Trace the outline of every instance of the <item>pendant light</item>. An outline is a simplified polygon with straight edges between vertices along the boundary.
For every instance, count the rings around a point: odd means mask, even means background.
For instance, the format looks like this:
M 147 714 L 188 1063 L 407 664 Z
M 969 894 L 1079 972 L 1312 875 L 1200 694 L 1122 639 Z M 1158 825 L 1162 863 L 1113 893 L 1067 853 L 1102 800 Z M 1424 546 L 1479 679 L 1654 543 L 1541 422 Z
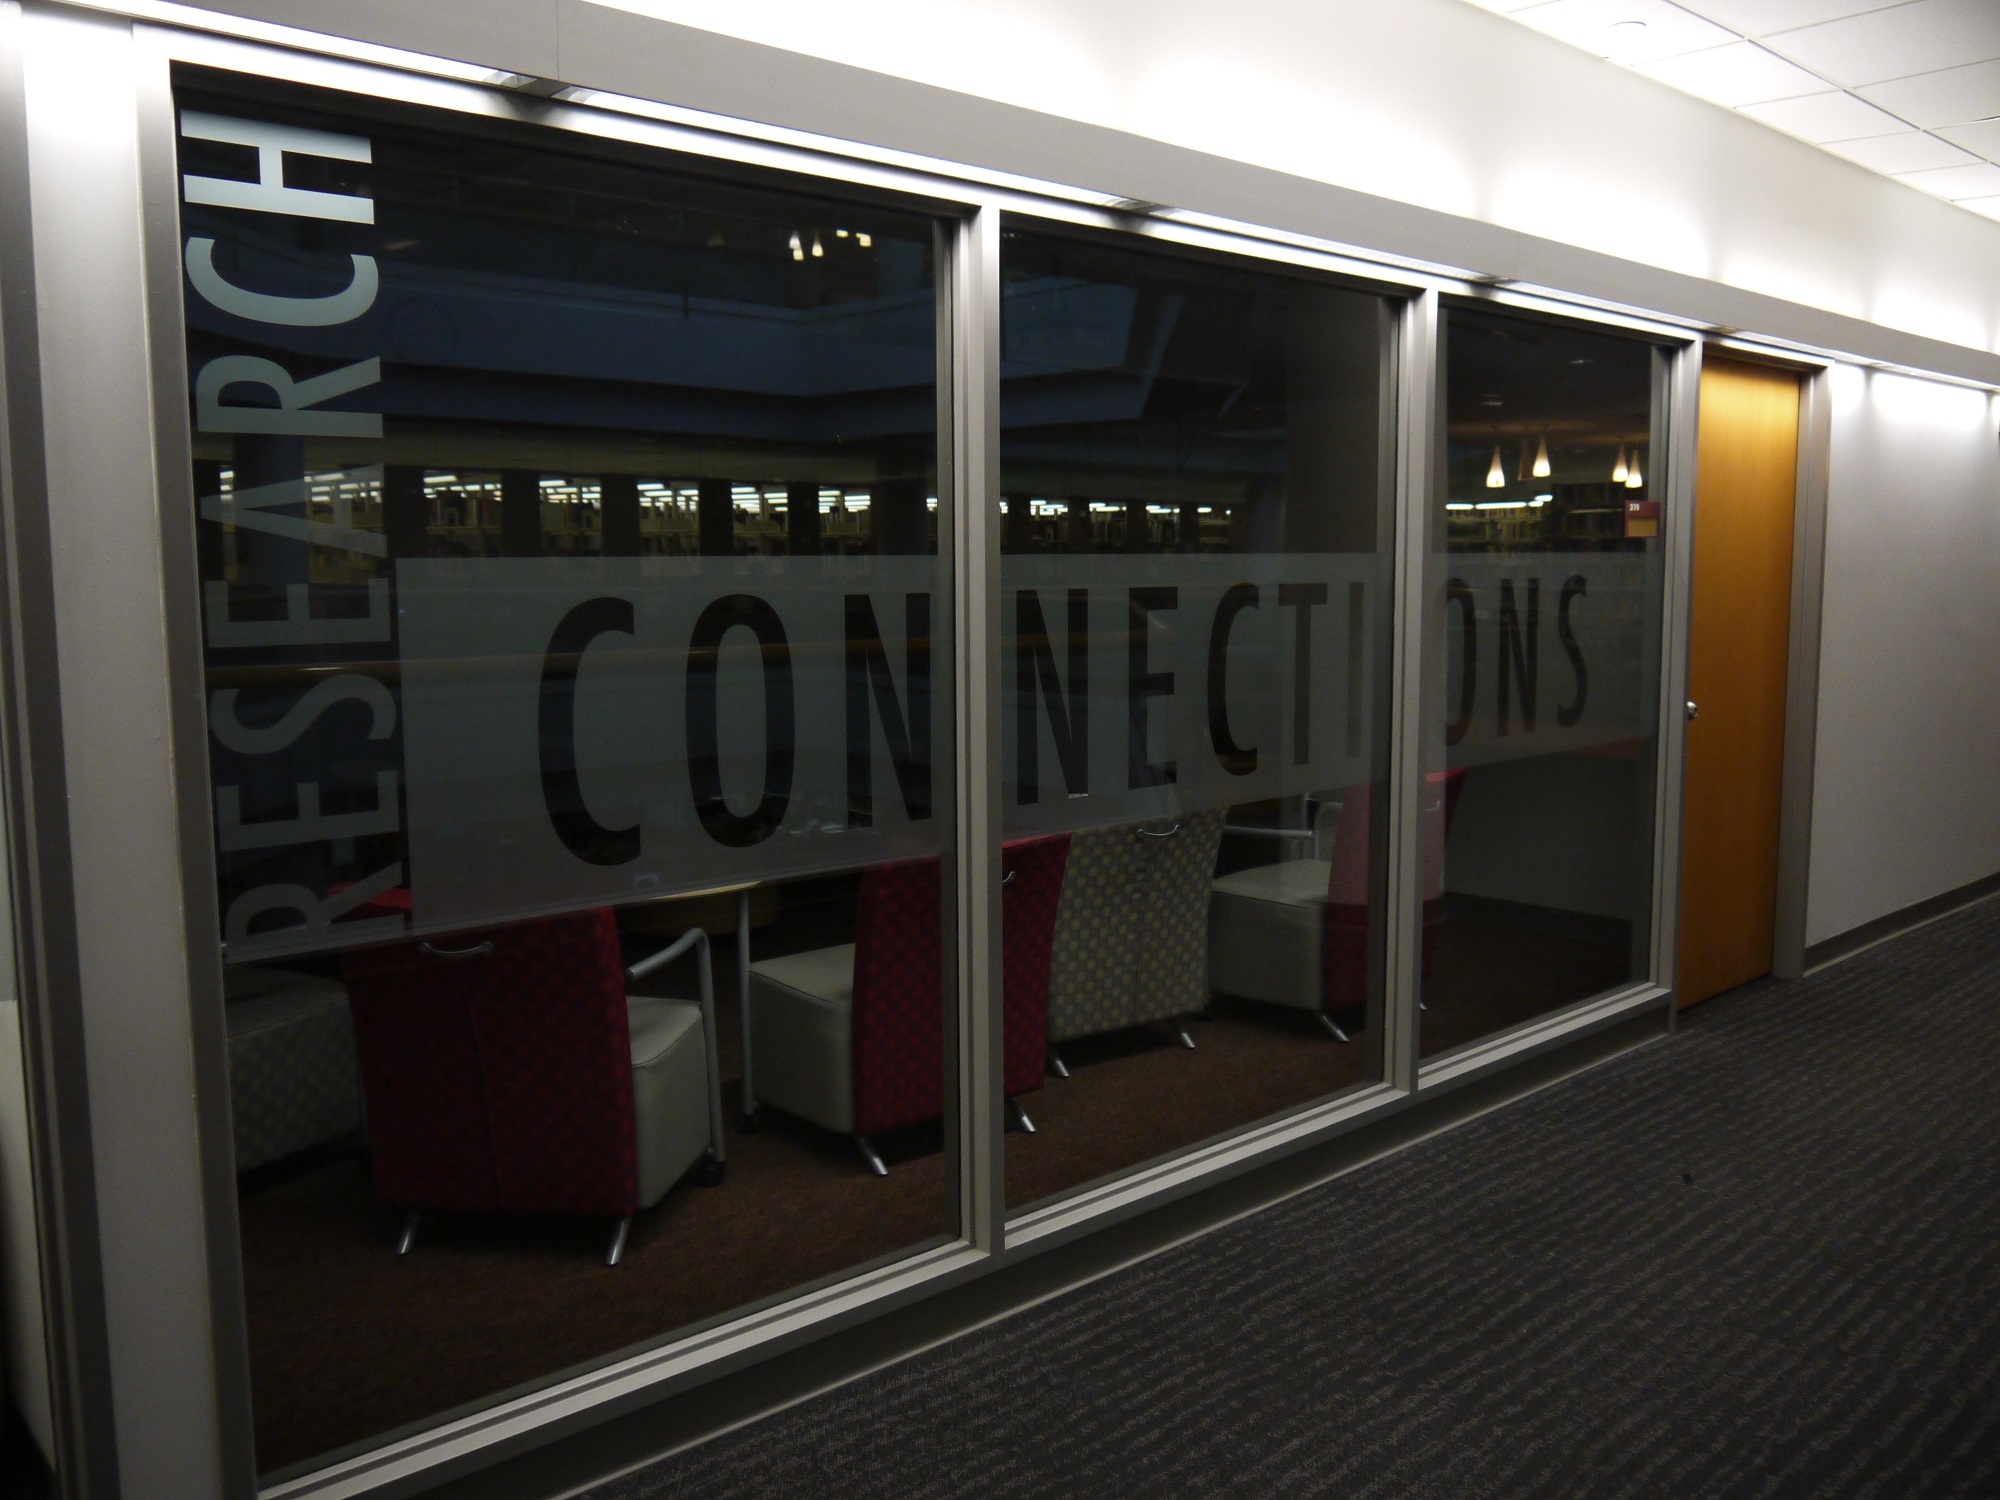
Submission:
M 1532 475 L 1536 478 L 1548 478 L 1552 471 L 1546 441 L 1546 435 L 1542 434 L 1538 440 L 1538 445 L 1532 469 Z
M 1626 483 L 1628 475 L 1628 468 L 1624 446 L 1620 443 L 1616 463 L 1612 473 L 1612 482 L 1617 485 Z
M 802 261 L 805 257 L 798 231 L 792 231 L 790 238 L 789 247 L 794 261 Z
M 821 258 L 825 255 L 819 231 L 815 230 L 813 236 L 811 248 L 811 253 L 814 258 Z
M 1506 480 L 1502 464 L 1499 445 L 1497 443 L 1493 449 L 1492 458 L 1485 482 L 1486 487 L 1490 489 L 1500 489 L 1505 487 Z
M 1624 482 L 1627 488 L 1637 489 L 1643 487 L 1643 477 L 1639 459 L 1639 451 L 1635 447 L 1628 469 L 1627 476 Z

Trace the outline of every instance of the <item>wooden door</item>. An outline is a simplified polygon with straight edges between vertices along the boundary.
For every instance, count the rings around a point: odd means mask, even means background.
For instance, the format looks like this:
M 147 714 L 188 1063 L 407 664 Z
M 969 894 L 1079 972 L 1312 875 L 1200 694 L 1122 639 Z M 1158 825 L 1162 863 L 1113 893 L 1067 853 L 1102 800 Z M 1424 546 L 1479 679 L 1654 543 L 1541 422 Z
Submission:
M 1717 359 L 1705 361 L 1701 384 L 1688 696 L 1699 708 L 1687 731 L 1677 996 L 1682 1008 L 1769 972 L 1773 961 L 1800 392 L 1796 375 L 1766 367 Z

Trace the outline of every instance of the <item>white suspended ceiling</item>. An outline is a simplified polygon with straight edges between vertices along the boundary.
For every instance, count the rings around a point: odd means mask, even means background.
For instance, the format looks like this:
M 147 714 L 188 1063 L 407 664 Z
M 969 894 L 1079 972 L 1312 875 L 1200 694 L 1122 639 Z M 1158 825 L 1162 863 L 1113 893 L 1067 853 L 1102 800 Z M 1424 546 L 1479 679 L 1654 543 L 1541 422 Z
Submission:
M 1655 79 L 1741 113 L 1989 218 L 2000 219 L 2000 0 L 1538 0 L 1473 0 L 1482 6 Z

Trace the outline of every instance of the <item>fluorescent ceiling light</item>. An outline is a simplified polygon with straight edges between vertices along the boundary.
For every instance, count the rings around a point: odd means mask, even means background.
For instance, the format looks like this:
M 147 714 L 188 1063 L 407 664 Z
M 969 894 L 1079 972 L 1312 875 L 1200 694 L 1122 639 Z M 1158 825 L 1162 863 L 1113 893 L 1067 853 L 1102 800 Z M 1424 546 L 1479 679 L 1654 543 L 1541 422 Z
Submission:
M 1754 36 L 1811 25 L 1843 17 L 1876 7 L 1891 0 L 1687 0 L 1689 8 L 1719 23 Z
M 1829 91 L 1785 100 L 1741 106 L 1740 112 L 1765 124 L 1815 144 L 1892 134 L 1909 130 L 1908 124 L 1890 113 L 1845 92 Z
M 1898 174 L 1897 180 L 1949 200 L 1984 197 L 2000 194 L 2000 165 L 1982 162 L 1973 164 Z
M 1753 43 L 1741 41 L 1637 65 L 1636 71 L 1719 105 L 1731 107 L 1816 94 L 1825 88 L 1824 80 Z
M 1872 85 L 1861 90 L 1864 97 L 1915 125 L 1926 128 L 1959 124 L 2000 115 L 2000 58 Z
M 1990 159 L 2000 161 L 2000 117 L 1958 126 L 1940 128 L 1935 134 L 1953 143 Z
M 1772 38 L 1773 44 L 1800 63 L 1851 88 L 1938 72 L 2000 55 L 2000 9 L 1987 0 L 1928 0 L 1916 5 L 1885 5 L 1878 3 L 1851 5 L 1852 13 Z
M 1909 129 L 1898 134 L 1825 144 L 1824 149 L 1874 171 L 1891 175 L 1973 164 L 1979 160 L 1975 155 L 1933 135 Z
M 1740 41 L 1735 34 L 1664 0 L 1552 0 L 1510 12 L 1516 20 L 1598 55 L 1629 65 Z

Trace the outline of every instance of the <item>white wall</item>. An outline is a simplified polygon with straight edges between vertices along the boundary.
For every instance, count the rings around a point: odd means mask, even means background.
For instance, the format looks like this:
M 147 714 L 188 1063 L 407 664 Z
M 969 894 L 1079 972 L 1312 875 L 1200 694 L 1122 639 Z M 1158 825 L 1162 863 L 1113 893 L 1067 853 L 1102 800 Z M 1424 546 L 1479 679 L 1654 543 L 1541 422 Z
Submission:
M 1807 942 L 1820 941 L 2000 870 L 2000 437 L 2000 400 L 1969 389 L 1844 367 L 1835 370 Z

